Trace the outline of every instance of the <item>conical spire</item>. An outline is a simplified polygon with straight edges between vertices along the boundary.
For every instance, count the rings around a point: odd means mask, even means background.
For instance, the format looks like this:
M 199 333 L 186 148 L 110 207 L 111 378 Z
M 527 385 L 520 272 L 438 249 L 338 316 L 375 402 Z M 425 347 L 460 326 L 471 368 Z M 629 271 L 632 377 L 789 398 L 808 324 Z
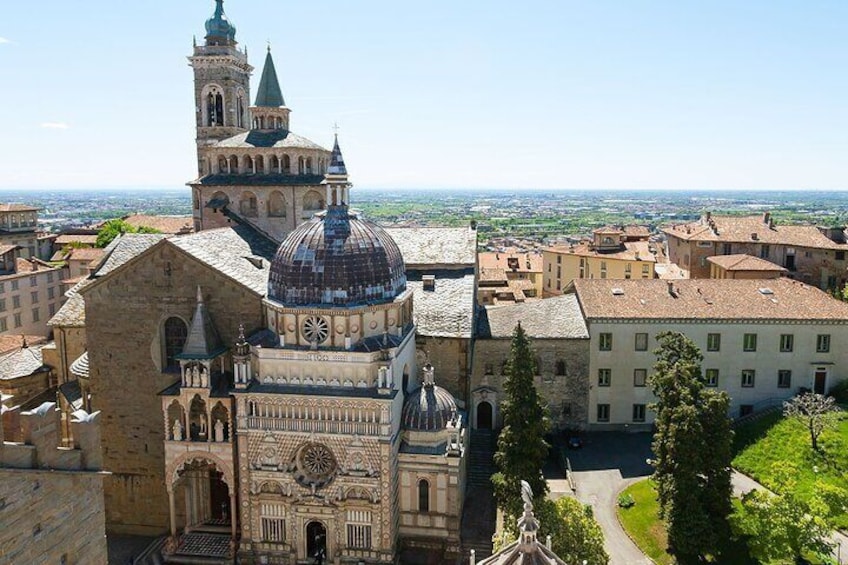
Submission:
M 255 106 L 260 107 L 280 107 L 285 106 L 284 100 L 279 83 L 269 45 L 263 70 L 256 97 Z
M 329 175 L 347 175 L 347 173 L 343 158 L 338 141 L 338 135 L 336 134 L 330 163 L 326 173 Z
M 185 344 L 180 357 L 186 359 L 211 359 L 219 355 L 224 348 L 204 303 L 201 288 L 197 286 L 197 301 L 196 308 Z

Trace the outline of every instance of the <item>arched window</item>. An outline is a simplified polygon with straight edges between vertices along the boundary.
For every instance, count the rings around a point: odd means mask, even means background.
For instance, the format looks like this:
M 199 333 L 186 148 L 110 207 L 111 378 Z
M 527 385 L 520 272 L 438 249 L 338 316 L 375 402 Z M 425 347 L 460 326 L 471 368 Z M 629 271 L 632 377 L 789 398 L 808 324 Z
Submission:
M 282 194 L 277 191 L 273 191 L 269 197 L 267 206 L 268 208 L 267 212 L 269 217 L 275 217 L 282 218 L 286 217 L 286 203 Z
M 218 156 L 218 173 L 225 174 L 229 172 L 227 159 L 223 156 Z
M 307 157 L 305 166 L 306 168 L 306 174 L 313 174 L 313 170 L 312 159 Z
M 244 127 L 245 108 L 244 95 L 243 91 L 239 91 L 237 98 L 237 127 L 242 128 Z
M 429 483 L 425 478 L 418 481 L 418 508 L 419 512 L 430 512 L 430 487 Z
M 282 174 L 291 174 L 291 160 L 288 154 L 284 154 L 282 158 Z
M 256 195 L 248 191 L 243 193 L 240 198 L 239 207 L 240 212 L 243 216 L 252 217 L 258 217 L 258 207 Z
M 275 155 L 269 156 L 269 168 L 271 173 L 281 173 L 280 166 L 280 159 Z
M 559 359 L 556 363 L 556 375 L 559 376 L 565 376 L 566 374 L 566 366 L 565 361 Z
M 164 322 L 163 343 L 163 371 L 179 371 L 180 367 L 176 356 L 182 352 L 187 336 L 187 326 L 179 317 L 170 317 Z
M 215 88 L 211 88 L 206 97 L 206 127 L 224 126 L 224 106 L 223 95 Z
M 265 169 L 264 160 L 263 156 L 260 155 L 255 158 L 254 163 L 254 172 L 258 174 L 265 174 Z
M 237 156 L 233 155 L 229 157 L 227 173 L 230 174 L 235 174 L 239 173 L 238 160 Z
M 304 157 L 300 156 L 299 158 L 298 156 L 298 167 L 297 174 L 305 174 L 305 161 Z

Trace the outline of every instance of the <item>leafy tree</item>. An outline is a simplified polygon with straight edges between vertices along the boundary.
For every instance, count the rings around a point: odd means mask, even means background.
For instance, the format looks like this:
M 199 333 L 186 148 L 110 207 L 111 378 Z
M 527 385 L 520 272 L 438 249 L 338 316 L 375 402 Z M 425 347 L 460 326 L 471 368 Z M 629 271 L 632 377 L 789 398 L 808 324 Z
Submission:
M 121 218 L 109 220 L 105 222 L 98 233 L 96 243 L 96 247 L 103 248 L 113 241 L 117 236 L 129 233 L 162 233 L 155 229 L 144 226 L 138 227 L 131 225 Z
M 581 563 L 585 562 L 589 565 L 608 565 L 609 557 L 604 548 L 604 537 L 600 526 L 594 518 L 590 506 L 584 505 L 571 496 L 564 496 L 554 502 L 546 498 L 537 499 L 534 504 L 534 513 L 539 523 L 538 540 L 544 544 L 547 536 L 551 536 L 551 550 L 567 563 Z M 502 549 L 518 539 L 517 519 L 505 522 L 504 529 L 493 537 L 495 551 Z
M 550 427 L 546 411 L 534 384 L 536 369 L 535 359 L 526 334 L 519 323 L 513 333 L 510 355 L 505 365 L 504 399 L 500 406 L 504 424 L 499 436 L 494 461 L 499 471 L 492 476 L 495 496 L 499 507 L 510 516 L 517 517 L 522 513 L 522 506 L 520 480 L 528 481 L 537 498 L 544 498 L 548 492 L 548 487 L 542 473 L 542 468 L 547 458 L 549 446 L 544 438 Z
M 833 530 L 826 517 L 831 510 L 826 499 L 815 497 L 811 502 L 805 502 L 789 493 L 777 495 L 761 489 L 756 489 L 743 496 L 741 506 L 731 518 L 735 531 L 746 536 L 750 555 L 762 563 L 780 562 L 789 559 L 797 563 L 804 563 L 802 557 L 806 554 L 828 555 L 833 548 L 828 538 Z
M 655 352 L 657 360 L 648 383 L 658 401 L 650 407 L 656 412 L 653 446 L 655 471 L 653 477 L 657 487 L 660 514 L 667 524 L 670 551 L 682 562 L 715 553 L 729 532 L 727 518 L 731 511 L 731 488 L 732 432 L 727 414 L 730 400 L 727 393 L 705 388 L 700 365 L 703 358 L 697 346 L 683 334 L 675 332 L 662 332 L 657 337 L 660 346 Z
M 826 429 L 833 428 L 836 424 L 835 416 L 839 409 L 834 398 L 815 393 L 804 393 L 784 402 L 784 416 L 800 420 L 808 429 L 811 441 L 811 445 L 814 451 L 819 451 L 818 439 Z

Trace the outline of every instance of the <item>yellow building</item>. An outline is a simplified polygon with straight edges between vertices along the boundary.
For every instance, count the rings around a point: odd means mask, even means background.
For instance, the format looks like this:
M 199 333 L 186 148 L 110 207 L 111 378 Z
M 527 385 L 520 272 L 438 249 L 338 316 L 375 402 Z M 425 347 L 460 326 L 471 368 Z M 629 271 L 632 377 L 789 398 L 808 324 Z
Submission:
M 655 279 L 656 248 L 648 239 L 648 231 L 638 226 L 606 227 L 594 231 L 592 240 L 568 245 L 550 247 L 543 249 L 543 297 L 560 295 L 570 282 L 576 279 Z
M 509 251 L 482 253 L 478 254 L 479 270 L 478 303 L 482 305 L 492 305 L 501 302 L 521 302 L 529 298 L 538 298 L 542 297 L 543 279 L 543 264 L 541 255 L 538 251 L 528 252 Z

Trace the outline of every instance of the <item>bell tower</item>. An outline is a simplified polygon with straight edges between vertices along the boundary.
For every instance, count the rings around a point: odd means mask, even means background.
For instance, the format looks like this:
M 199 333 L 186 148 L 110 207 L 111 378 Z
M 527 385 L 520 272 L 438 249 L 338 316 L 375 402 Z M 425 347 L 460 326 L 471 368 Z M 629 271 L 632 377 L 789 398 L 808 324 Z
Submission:
M 193 54 L 187 59 L 194 72 L 196 119 L 196 137 L 198 149 L 198 177 L 209 173 L 209 166 L 203 154 L 203 148 L 214 144 L 223 139 L 249 130 L 249 80 L 253 67 L 249 65 L 246 51 L 239 50 L 235 39 L 236 29 L 224 13 L 223 0 L 215 0 L 215 12 L 205 23 L 206 34 L 202 46 L 194 42 Z

